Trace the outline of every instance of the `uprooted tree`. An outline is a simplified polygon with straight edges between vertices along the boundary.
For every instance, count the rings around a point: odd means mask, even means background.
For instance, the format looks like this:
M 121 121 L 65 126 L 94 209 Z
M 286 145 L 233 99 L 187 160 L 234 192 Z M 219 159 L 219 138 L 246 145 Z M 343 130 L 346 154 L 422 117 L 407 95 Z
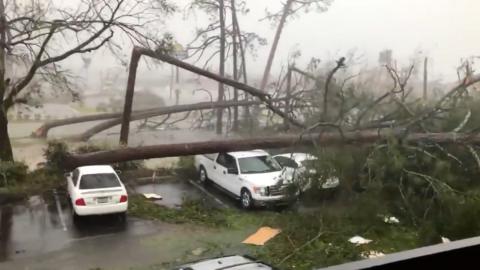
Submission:
M 0 143 L 0 160 L 9 161 L 14 160 L 8 130 L 7 112 L 16 104 L 28 101 L 32 96 L 42 94 L 38 92 L 40 88 L 28 87 L 37 76 L 55 87 L 52 88 L 70 92 L 75 99 L 78 95 L 72 87 L 67 71 L 61 64 L 62 61 L 75 55 L 88 53 L 107 46 L 115 55 L 121 52 L 120 40 L 123 38 L 148 47 L 156 47 L 158 42 L 150 38 L 148 25 L 139 22 L 145 21 L 152 22 L 162 15 L 172 11 L 173 7 L 164 0 L 158 1 L 150 1 L 136 0 L 132 1 L 116 0 L 95 1 L 91 0 L 80 1 L 76 8 L 69 7 L 67 2 L 60 5 L 52 5 L 44 1 L 32 1 L 22 2 L 1 0 L 0 5 Z M 12 67 L 25 73 L 19 76 L 12 71 Z M 153 8 L 156 13 L 146 12 Z

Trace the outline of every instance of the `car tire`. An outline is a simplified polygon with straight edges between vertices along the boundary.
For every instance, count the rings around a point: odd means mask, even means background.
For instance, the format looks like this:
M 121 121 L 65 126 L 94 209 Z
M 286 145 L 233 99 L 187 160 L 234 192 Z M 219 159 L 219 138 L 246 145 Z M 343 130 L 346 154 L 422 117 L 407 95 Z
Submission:
M 246 189 L 242 189 L 240 199 L 240 204 L 243 209 L 250 209 L 253 207 L 254 203 L 251 193 Z
M 126 222 L 127 218 L 127 212 L 121 212 L 123 213 L 118 213 L 117 215 L 121 223 L 122 221 L 122 223 Z
M 200 183 L 205 184 L 207 184 L 209 181 L 209 179 L 206 171 L 204 167 L 202 165 L 199 170 L 199 179 Z

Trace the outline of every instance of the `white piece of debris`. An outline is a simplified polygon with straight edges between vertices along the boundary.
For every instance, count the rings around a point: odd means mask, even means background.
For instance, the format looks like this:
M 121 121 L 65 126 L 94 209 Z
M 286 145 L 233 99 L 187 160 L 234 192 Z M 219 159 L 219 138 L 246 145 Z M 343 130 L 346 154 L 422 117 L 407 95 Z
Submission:
M 442 243 L 447 243 L 451 242 L 449 238 L 443 237 L 441 237 Z
M 399 222 L 399 221 L 396 217 L 392 216 L 385 216 L 384 218 L 384 222 L 388 224 L 398 224 Z
M 372 242 L 372 240 L 363 238 L 364 237 L 359 236 L 355 236 L 353 237 L 348 240 L 349 242 L 358 245 L 356 246 L 360 245 L 367 244 L 371 242 Z
M 382 257 L 386 255 L 384 253 L 372 250 L 370 251 L 366 251 L 361 254 L 361 256 L 365 258 L 372 259 Z
M 153 193 L 143 193 L 143 195 L 146 199 L 155 200 L 161 200 L 163 199 L 161 195 Z

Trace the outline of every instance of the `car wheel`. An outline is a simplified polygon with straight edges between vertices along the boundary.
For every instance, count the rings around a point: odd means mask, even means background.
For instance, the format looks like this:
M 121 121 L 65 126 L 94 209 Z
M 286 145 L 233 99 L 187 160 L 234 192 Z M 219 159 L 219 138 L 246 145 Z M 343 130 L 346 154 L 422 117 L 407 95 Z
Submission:
M 127 212 L 121 212 L 123 213 L 119 213 L 118 216 L 118 217 L 122 223 L 126 222 L 127 218 Z
M 240 199 L 241 207 L 244 209 L 248 209 L 252 208 L 253 204 L 253 199 L 250 192 L 246 189 L 242 189 Z
M 204 167 L 200 167 L 199 172 L 199 179 L 202 184 L 203 184 L 207 183 L 209 179 L 208 180 L 208 176 L 206 170 L 205 171 Z

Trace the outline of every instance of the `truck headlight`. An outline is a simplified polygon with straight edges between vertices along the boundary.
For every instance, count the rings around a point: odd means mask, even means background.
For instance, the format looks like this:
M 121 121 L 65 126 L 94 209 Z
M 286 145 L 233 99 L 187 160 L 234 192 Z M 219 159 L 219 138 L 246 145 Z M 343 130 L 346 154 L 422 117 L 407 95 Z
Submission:
M 258 194 L 262 196 L 266 196 L 266 188 L 264 187 L 253 187 L 253 189 L 254 193 Z

